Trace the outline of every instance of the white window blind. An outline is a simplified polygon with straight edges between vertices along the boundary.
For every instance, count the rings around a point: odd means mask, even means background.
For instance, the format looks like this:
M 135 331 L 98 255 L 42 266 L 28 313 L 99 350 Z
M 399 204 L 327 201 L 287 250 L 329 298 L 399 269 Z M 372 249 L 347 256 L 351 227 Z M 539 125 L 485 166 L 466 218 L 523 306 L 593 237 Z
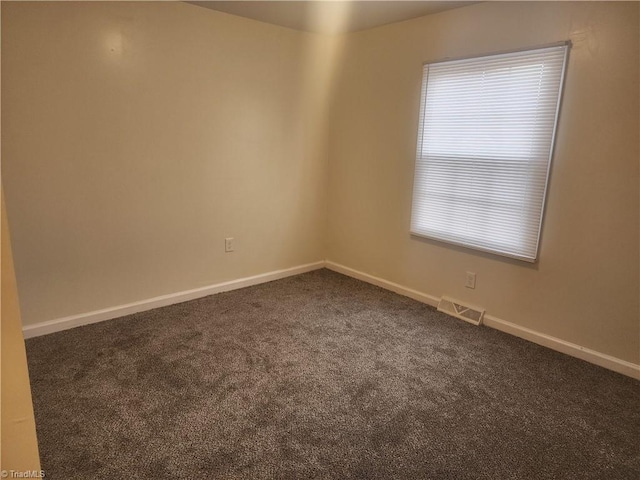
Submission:
M 536 260 L 549 169 L 568 47 L 563 45 L 504 54 L 428 64 L 424 66 L 411 225 L 412 234 L 529 261 Z

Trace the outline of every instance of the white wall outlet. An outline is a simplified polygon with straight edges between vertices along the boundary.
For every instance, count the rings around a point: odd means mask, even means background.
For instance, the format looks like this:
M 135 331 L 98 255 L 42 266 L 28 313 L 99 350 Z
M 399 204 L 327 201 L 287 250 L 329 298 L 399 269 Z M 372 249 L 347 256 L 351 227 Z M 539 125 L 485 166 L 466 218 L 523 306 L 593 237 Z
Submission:
M 232 237 L 228 237 L 230 238 L 225 238 L 225 252 L 233 252 L 234 250 L 234 238 Z
M 476 273 L 472 272 L 466 272 L 466 277 L 465 286 L 466 288 L 475 289 L 476 283 Z

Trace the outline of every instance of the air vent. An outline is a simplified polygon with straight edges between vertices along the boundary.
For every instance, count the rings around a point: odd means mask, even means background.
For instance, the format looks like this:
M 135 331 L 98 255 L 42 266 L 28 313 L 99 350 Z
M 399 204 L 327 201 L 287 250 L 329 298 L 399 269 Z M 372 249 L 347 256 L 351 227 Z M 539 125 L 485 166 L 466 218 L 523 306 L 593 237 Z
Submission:
M 463 303 L 443 296 L 438 305 L 438 311 L 440 311 L 475 325 L 481 325 L 485 310 L 480 308 Z

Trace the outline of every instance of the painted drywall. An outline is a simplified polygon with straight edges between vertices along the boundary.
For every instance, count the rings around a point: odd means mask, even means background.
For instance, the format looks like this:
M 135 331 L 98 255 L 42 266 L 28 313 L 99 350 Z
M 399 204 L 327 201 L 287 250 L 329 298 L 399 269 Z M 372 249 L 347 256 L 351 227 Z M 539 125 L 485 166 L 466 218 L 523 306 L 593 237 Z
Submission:
M 484 3 L 353 34 L 329 37 L 307 34 L 178 3 L 2 3 L 3 121 L 3 165 L 24 323 L 29 325 L 327 259 L 434 296 L 445 294 L 485 307 L 490 315 L 636 364 L 639 360 L 640 176 L 638 154 L 638 5 L 634 3 Z M 545 44 L 569 38 L 573 41 L 538 264 L 532 265 L 408 236 L 422 62 Z M 478 272 L 477 289 L 463 289 L 465 271 Z M 236 253 L 223 254 L 223 238 L 236 237 Z
M 326 217 L 326 164 L 325 133 L 327 81 L 323 66 L 330 52 L 322 36 L 299 32 L 177 2 L 2 2 L 2 169 L 13 236 L 16 267 L 24 325 L 28 325 L 323 260 Z M 235 252 L 224 253 L 224 237 L 235 237 Z
M 486 308 L 488 314 L 533 330 L 634 363 L 640 363 L 639 276 L 639 33 L 638 3 L 632 2 L 508 2 L 488 2 L 348 35 L 332 107 L 330 141 L 328 260 L 438 297 L 444 294 Z M 572 43 L 538 262 L 533 265 L 413 237 L 409 233 L 422 63 L 431 61 L 542 45 L 570 39 Z M 476 290 L 464 288 L 466 270 L 478 273 Z
M 1 242 L 1 353 L 0 357 L 1 383 L 1 427 L 0 470 L 23 472 L 40 470 L 40 465 L 35 425 L 24 340 L 22 334 L 22 328 L 12 256 L 10 236 L 4 200 L 2 195 L 1 218 L 2 225 L 0 230 Z

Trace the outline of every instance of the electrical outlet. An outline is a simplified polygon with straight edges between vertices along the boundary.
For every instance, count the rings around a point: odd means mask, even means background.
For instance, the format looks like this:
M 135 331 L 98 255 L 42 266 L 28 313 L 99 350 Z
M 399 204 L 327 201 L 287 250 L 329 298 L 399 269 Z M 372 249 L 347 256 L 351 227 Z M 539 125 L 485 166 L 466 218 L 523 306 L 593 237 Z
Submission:
M 466 279 L 465 286 L 466 288 L 475 289 L 476 283 L 476 273 L 472 272 L 466 272 Z
M 225 238 L 225 252 L 229 253 L 234 251 L 234 238 L 232 237 L 228 237 L 230 238 Z

